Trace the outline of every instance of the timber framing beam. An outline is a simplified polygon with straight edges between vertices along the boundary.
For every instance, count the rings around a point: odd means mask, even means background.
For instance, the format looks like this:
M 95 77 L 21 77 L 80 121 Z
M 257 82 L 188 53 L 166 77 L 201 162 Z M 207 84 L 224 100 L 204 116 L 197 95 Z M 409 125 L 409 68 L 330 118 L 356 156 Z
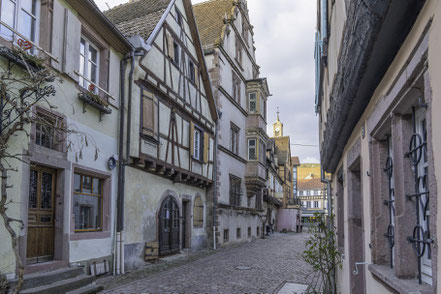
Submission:
M 130 166 L 132 167 L 170 180 L 174 183 L 184 183 L 189 185 L 196 186 L 204 188 L 208 187 L 212 185 L 212 181 L 209 179 L 197 174 L 162 161 L 145 155 L 140 158 L 132 158 Z

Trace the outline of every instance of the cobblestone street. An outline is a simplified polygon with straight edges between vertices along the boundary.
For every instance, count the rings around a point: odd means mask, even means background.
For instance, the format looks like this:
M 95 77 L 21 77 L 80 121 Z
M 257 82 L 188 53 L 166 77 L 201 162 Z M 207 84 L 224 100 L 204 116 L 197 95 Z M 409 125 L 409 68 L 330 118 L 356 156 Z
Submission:
M 162 268 L 160 272 L 156 271 L 143 271 L 133 272 L 123 279 L 110 277 L 97 281 L 107 289 L 99 293 L 273 293 L 277 290 L 287 281 L 307 284 L 311 278 L 311 269 L 303 260 L 301 256 L 304 249 L 304 244 L 307 234 L 283 234 L 277 233 L 263 240 L 261 239 L 244 245 L 220 250 L 213 254 L 205 253 L 192 260 L 166 268 Z

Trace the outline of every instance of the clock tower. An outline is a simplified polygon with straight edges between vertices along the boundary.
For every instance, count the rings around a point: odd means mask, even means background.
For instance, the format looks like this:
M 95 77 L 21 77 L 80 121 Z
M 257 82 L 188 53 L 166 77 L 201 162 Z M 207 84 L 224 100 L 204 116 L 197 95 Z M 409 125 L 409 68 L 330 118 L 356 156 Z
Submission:
M 273 136 L 276 137 L 282 137 L 283 135 L 283 124 L 279 119 L 279 110 L 277 110 L 277 120 L 273 125 Z

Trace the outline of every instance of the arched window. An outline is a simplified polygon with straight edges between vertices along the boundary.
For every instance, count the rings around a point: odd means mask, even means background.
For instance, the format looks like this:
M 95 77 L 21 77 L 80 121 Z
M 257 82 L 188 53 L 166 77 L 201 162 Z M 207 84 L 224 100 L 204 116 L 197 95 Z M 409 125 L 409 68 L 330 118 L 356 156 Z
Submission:
M 196 196 L 195 200 L 194 201 L 193 220 L 193 223 L 194 227 L 202 227 L 203 225 L 203 210 L 204 208 L 202 200 L 200 196 Z

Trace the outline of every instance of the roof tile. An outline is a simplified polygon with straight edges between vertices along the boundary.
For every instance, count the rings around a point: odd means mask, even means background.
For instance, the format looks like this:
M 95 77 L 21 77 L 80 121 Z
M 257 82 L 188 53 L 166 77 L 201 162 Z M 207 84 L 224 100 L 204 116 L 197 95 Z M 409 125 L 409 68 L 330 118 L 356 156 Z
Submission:
M 126 37 L 129 37 L 138 34 L 146 40 L 153 31 L 171 0 L 139 0 L 123 4 L 106 11 L 104 13 Z
M 195 16 L 201 41 L 204 46 L 208 45 L 212 45 L 216 44 L 217 40 L 221 38 L 224 25 L 225 25 L 224 20 L 226 14 L 228 18 L 231 16 L 233 9 L 233 0 L 210 0 L 208 1 L 193 5 L 193 9 Z

